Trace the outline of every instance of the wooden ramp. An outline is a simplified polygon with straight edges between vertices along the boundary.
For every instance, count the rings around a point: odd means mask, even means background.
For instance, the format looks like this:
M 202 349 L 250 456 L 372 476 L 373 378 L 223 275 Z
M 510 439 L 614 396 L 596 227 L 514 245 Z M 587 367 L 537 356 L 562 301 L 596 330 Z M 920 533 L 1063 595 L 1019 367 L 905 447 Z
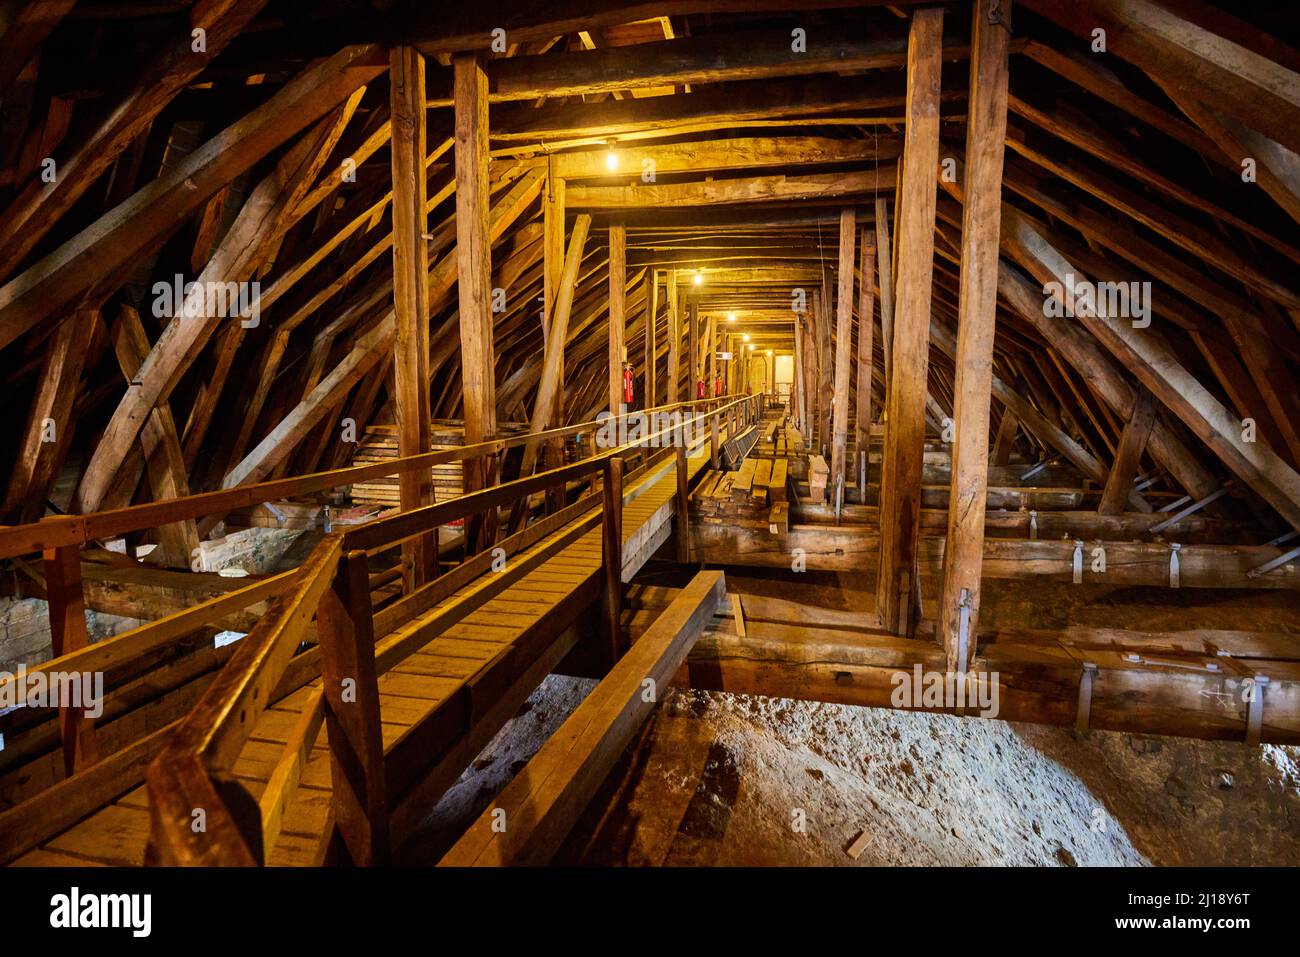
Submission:
M 565 525 L 557 535 L 585 523 L 589 528 L 499 594 L 451 626 L 438 629 L 421 648 L 384 670 L 383 648 L 435 624 L 442 613 L 466 600 L 480 585 L 476 579 L 378 642 L 380 708 L 394 842 L 410 831 L 577 641 L 579 619 L 599 598 L 602 571 L 599 511 Z M 19 866 L 94 865 L 136 866 L 145 864 L 151 817 L 140 762 L 140 775 L 127 793 L 113 793 L 111 802 L 12 861 Z M 301 764 L 299 785 L 279 819 L 264 819 L 269 865 L 308 866 L 324 862 L 333 828 L 330 757 L 324 728 Z M 303 732 L 321 683 L 319 678 L 276 702 L 262 714 L 233 768 L 234 776 L 258 799 L 280 769 L 287 744 L 313 736 Z M 622 578 L 627 581 L 671 535 L 678 480 L 671 458 L 624 489 Z M 22 811 L 38 825 L 41 803 L 55 797 L 49 792 L 1 817 Z M 687 471 L 691 479 L 709 464 L 706 449 L 687 456 Z M 528 551 L 510 560 L 527 561 Z

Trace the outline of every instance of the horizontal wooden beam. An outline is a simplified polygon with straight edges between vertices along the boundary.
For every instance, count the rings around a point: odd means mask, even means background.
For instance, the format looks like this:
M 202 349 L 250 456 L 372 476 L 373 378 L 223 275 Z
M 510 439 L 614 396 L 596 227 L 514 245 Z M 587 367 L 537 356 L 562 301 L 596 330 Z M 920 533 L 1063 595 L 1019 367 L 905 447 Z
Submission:
M 1145 654 L 1098 645 L 1086 650 L 1064 648 L 1061 633 L 1037 641 L 1026 635 L 999 637 L 996 633 L 978 636 L 981 651 L 971 675 L 997 681 L 996 713 L 988 707 L 988 718 L 1072 727 L 1079 724 L 1080 684 L 1085 662 L 1097 667 L 1089 685 L 1087 728 L 1241 742 L 1247 739 L 1252 688 L 1261 698 L 1260 742 L 1300 744 L 1300 662 L 1261 659 L 1241 661 L 1206 651 L 1181 650 L 1201 635 L 1142 634 L 1154 651 Z M 701 689 L 895 709 L 899 689 L 913 684 L 918 667 L 923 675 L 946 674 L 942 648 L 932 643 L 882 635 L 749 620 L 744 637 L 717 629 L 700 638 L 673 684 Z M 952 704 L 927 707 L 918 701 L 905 710 L 955 713 Z M 982 708 L 972 703 L 964 714 L 978 717 Z
M 668 184 L 636 184 L 629 186 L 595 186 L 573 185 L 566 189 L 566 203 L 570 208 L 587 209 L 661 208 L 679 206 L 693 207 L 723 204 L 818 199 L 870 194 L 894 189 L 897 167 L 892 164 L 872 170 L 796 176 L 779 175 Z

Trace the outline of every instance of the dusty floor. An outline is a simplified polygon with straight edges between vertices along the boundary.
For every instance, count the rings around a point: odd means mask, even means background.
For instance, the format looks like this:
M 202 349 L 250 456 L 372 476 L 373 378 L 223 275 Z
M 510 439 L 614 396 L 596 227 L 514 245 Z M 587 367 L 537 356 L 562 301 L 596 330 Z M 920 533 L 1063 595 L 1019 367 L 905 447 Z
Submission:
M 671 694 L 621 759 L 564 848 L 556 863 L 635 865 L 1117 865 L 1300 864 L 1300 750 L 1100 732 L 1080 736 L 1065 729 L 695 691 Z M 993 588 L 984 607 L 990 618 L 1046 627 L 1066 621 L 1120 627 L 1138 615 L 1167 623 L 1148 627 L 1250 627 L 1300 632 L 1296 600 L 1284 594 L 1096 590 Z M 421 835 L 402 852 L 408 863 L 434 863 L 449 843 L 489 802 L 591 688 L 594 682 L 552 675 L 440 804 Z M 833 576 L 799 582 L 735 572 L 728 578 L 731 589 L 852 609 L 867 596 Z M 863 849 L 856 859 L 847 852 L 855 842 Z

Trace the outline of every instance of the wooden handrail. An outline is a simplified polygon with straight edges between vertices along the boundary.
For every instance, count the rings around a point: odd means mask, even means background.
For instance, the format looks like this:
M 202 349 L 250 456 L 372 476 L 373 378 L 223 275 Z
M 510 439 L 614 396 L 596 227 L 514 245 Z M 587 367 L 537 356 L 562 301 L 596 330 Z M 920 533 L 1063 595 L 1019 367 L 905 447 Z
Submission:
M 345 532 L 345 548 L 371 551 L 392 546 L 442 525 L 506 504 L 521 496 L 528 495 L 587 476 L 605 468 L 606 462 L 614 458 L 622 459 L 650 448 L 659 448 L 658 440 L 672 437 L 685 423 L 676 423 L 667 428 L 640 437 L 626 445 L 614 447 L 582 460 L 505 483 L 359 525 Z M 696 414 L 692 422 L 751 401 L 752 397 L 743 397 L 717 410 Z
M 541 432 L 508 437 L 381 462 L 280 479 L 82 515 L 51 516 L 34 523 L 0 527 L 0 558 L 9 558 L 61 547 L 79 546 L 129 533 L 251 506 L 293 495 L 309 494 L 377 478 L 498 453 L 529 443 L 570 436 L 601 426 L 603 420 L 595 420 Z M 628 416 L 662 414 L 685 408 L 718 404 L 722 399 L 709 399 L 663 405 L 652 409 L 630 411 L 613 418 L 617 421 Z M 736 398 L 732 405 L 754 397 Z
M 367 551 L 388 547 L 433 528 L 598 471 L 603 472 L 602 515 L 603 614 L 610 665 L 620 656 L 619 617 L 622 604 L 622 522 L 624 458 L 658 448 L 656 440 L 681 428 L 679 424 L 578 462 L 326 536 L 302 565 L 293 586 L 275 599 L 146 772 L 152 812 L 151 860 L 165 865 L 262 863 L 279 828 L 279 820 L 323 720 L 328 723 L 333 775 L 347 778 L 333 788 L 334 821 L 354 862 L 383 863 L 387 858 L 388 840 L 383 747 L 380 732 L 374 618 L 365 564 Z M 318 642 L 322 651 L 322 695 L 315 697 L 277 765 L 276 784 L 259 804 L 230 773 L 313 616 L 318 619 Z M 748 395 L 713 410 L 714 415 L 712 437 L 716 443 L 717 413 L 757 401 Z M 194 808 L 205 809 L 205 829 L 193 828 Z M 351 680 L 354 696 L 342 705 L 340 685 Z M 403 655 L 391 640 L 385 658 Z
M 159 863 L 177 865 L 200 863 L 239 864 L 264 861 L 261 811 L 230 771 L 270 700 L 336 572 L 341 556 L 342 535 L 333 532 L 321 541 L 303 564 L 293 588 L 273 599 L 271 606 L 184 719 L 146 773 L 151 801 L 153 847 Z M 194 829 L 195 809 L 203 811 L 204 828 Z M 199 796 L 205 803 L 192 803 Z

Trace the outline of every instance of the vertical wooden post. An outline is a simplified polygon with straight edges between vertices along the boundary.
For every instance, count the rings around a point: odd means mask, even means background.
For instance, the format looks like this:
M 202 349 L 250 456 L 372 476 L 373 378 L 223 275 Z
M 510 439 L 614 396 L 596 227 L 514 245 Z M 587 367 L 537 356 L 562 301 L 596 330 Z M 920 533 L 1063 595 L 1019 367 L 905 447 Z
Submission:
M 943 9 L 938 7 L 914 10 L 909 36 L 907 68 L 906 142 L 902 166 L 902 188 L 898 198 L 898 249 L 897 304 L 887 408 L 887 424 L 881 486 L 880 519 L 881 525 L 877 609 L 882 624 L 895 634 L 911 634 L 915 624 L 915 603 L 926 399 L 939 139 L 939 100 Z
M 622 396 L 622 375 L 625 351 L 624 346 L 626 323 L 626 229 L 622 222 L 614 222 L 609 228 L 609 408 L 611 415 L 620 416 L 624 403 Z
M 805 316 L 803 349 L 804 365 L 805 419 L 805 438 L 807 447 L 812 451 L 816 452 L 817 406 L 819 383 L 817 370 L 818 352 L 816 337 L 816 329 L 819 293 L 814 292 L 812 312 Z
M 615 455 L 608 459 L 604 469 L 602 531 L 602 562 L 604 574 L 604 600 L 603 607 L 611 666 L 621 657 L 623 646 L 620 621 L 623 601 L 622 566 L 622 520 L 624 463 L 621 457 Z
M 892 249 L 889 226 L 889 202 L 883 197 L 877 197 L 875 204 L 875 226 L 879 276 L 884 380 L 886 384 L 886 404 L 889 377 L 892 369 L 894 294 L 892 264 Z
M 833 359 L 834 302 L 828 275 L 824 275 L 817 324 L 818 394 L 818 445 L 824 455 L 830 458 L 833 439 L 832 419 L 834 398 Z
M 394 387 L 393 406 L 397 426 L 399 455 L 408 457 L 430 451 L 429 353 L 427 230 L 425 65 L 423 56 L 414 47 L 400 46 L 390 51 L 391 172 L 393 196 L 393 285 L 396 332 L 393 363 Z M 408 594 L 430 578 L 432 556 L 436 553 L 436 532 L 402 544 L 403 585 Z M 402 511 L 418 508 L 430 502 L 431 469 L 403 471 L 399 478 L 399 500 Z
M 710 315 L 707 320 L 707 328 L 705 343 L 708 383 L 707 394 L 712 397 L 716 391 L 715 386 L 717 378 L 716 316 Z
M 794 379 L 792 386 L 791 409 L 796 427 L 801 431 L 805 431 L 804 411 L 805 405 L 805 396 L 803 354 L 803 347 L 804 337 L 803 326 L 806 319 L 800 314 L 796 314 L 794 321 Z
M 63 546 L 43 552 L 43 568 L 46 587 L 53 657 L 57 658 L 87 646 L 89 642 L 86 623 L 79 550 L 78 546 Z M 85 716 L 84 708 L 72 707 L 60 701 L 59 722 L 66 776 L 71 776 L 98 759 L 94 730 L 94 719 Z
M 567 326 L 557 342 L 551 340 L 565 265 L 565 181 L 556 174 L 555 153 L 548 156 L 548 175 L 547 190 L 543 200 L 544 312 L 542 319 L 544 334 L 544 358 L 549 359 L 554 351 L 556 384 L 547 421 L 554 425 L 562 424 L 562 405 L 564 370 L 564 351 Z M 543 453 L 543 463 L 548 469 L 565 465 L 565 442 L 563 438 L 547 440 Z M 546 490 L 547 507 L 552 513 L 565 506 L 563 485 Z
M 668 375 L 665 399 L 668 404 L 674 404 L 681 401 L 680 388 L 680 363 L 681 329 L 680 304 L 677 289 L 677 270 L 671 269 L 667 271 L 666 292 L 667 320 L 667 331 L 669 339 L 668 360 Z
M 454 141 L 459 312 L 465 441 L 468 446 L 494 438 L 496 428 L 495 371 L 491 301 L 491 255 L 489 233 L 489 193 L 488 86 L 482 53 L 458 54 L 453 59 Z M 493 509 L 466 519 L 466 547 L 471 554 L 489 546 L 495 541 L 497 512 Z M 467 493 L 486 487 L 489 480 L 489 463 L 483 458 L 463 461 L 463 489 Z
M 647 270 L 646 279 L 648 286 L 646 301 L 645 338 L 644 408 L 649 409 L 654 408 L 657 403 L 656 394 L 656 319 L 658 300 L 658 271 L 652 268 Z
M 719 442 L 720 420 L 720 413 L 714 412 L 709 417 L 711 469 L 718 470 L 720 467 Z
M 990 404 L 997 298 L 1002 175 L 1007 103 L 1009 29 L 992 14 L 996 6 L 999 18 L 1009 15 L 1010 0 L 975 0 L 973 18 L 958 321 L 953 410 L 955 426 L 942 595 L 939 609 L 940 639 L 945 647 L 949 671 L 964 673 L 974 656 L 979 607 L 987 486 Z
M 861 501 L 865 502 L 867 464 L 869 452 L 872 411 L 873 349 L 874 321 L 874 264 L 876 252 L 870 229 L 864 229 L 861 234 L 859 302 L 858 350 L 856 384 L 856 423 L 855 468 Z
M 688 347 L 690 359 L 688 381 L 688 401 L 693 401 L 697 399 L 699 394 L 698 386 L 700 381 L 701 371 L 700 366 L 699 341 L 698 301 L 692 298 L 688 304 L 688 318 L 689 324 Z
M 848 478 L 846 471 L 849 391 L 851 382 L 853 293 L 856 231 L 855 211 L 850 207 L 842 210 L 840 218 L 839 253 L 839 270 L 837 280 L 836 329 L 832 418 L 832 465 L 831 478 L 834 488 L 847 490 Z
M 684 564 L 689 562 L 690 549 L 689 532 L 689 487 L 688 466 L 685 445 L 680 441 L 675 443 L 675 468 L 677 485 L 676 500 L 676 553 L 678 563 Z
M 383 748 L 369 581 L 365 551 L 352 551 L 341 557 L 331 590 L 323 596 L 317 615 L 325 720 L 331 760 L 332 797 L 335 821 L 353 863 L 359 866 L 383 865 L 388 862 L 389 844 Z

